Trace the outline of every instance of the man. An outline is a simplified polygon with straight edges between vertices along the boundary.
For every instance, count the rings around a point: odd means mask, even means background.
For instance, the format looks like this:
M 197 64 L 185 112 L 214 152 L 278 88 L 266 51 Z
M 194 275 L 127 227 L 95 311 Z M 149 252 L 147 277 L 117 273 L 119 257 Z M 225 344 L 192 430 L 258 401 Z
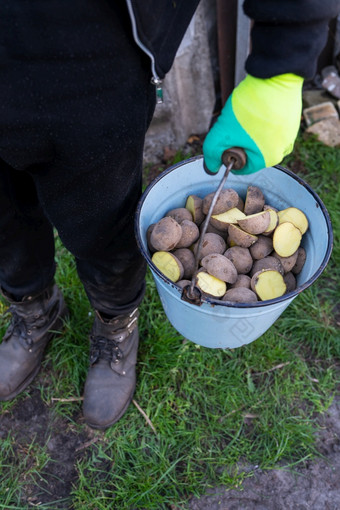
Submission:
M 54 332 L 60 329 L 67 311 L 61 292 L 54 283 L 55 264 L 53 227 L 57 230 L 62 242 L 75 258 L 77 270 L 95 314 L 90 340 L 90 367 L 85 385 L 83 410 L 85 421 L 93 428 L 105 429 L 117 421 L 126 411 L 135 390 L 135 368 L 138 345 L 138 308 L 144 293 L 145 264 L 137 248 L 133 231 L 134 211 L 141 192 L 142 160 L 144 137 L 154 111 L 156 92 L 161 88 L 161 81 L 170 68 L 183 35 L 199 0 L 156 1 L 106 0 L 6 0 L 0 4 L 0 194 L 0 284 L 2 293 L 10 304 L 12 320 L 0 346 L 0 400 L 11 400 L 28 386 L 39 370 L 43 353 Z M 326 41 L 328 23 L 339 11 L 339 0 L 329 0 L 322 5 L 316 0 L 245 0 L 245 13 L 254 20 L 251 54 L 246 62 L 247 78 L 235 89 L 205 141 L 203 149 L 206 166 L 212 174 L 220 169 L 222 151 L 232 146 L 241 146 L 247 151 L 247 165 L 243 172 L 253 172 L 277 163 L 291 150 L 298 130 L 301 111 L 301 91 L 303 79 L 315 73 L 317 58 Z

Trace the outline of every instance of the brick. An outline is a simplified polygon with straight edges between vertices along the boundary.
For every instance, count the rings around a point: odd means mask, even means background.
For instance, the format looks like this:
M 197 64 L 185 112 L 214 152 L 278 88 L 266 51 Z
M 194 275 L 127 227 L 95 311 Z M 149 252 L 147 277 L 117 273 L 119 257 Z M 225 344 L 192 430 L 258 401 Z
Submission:
M 332 118 L 339 119 L 339 116 L 336 108 L 332 102 L 327 102 L 303 109 L 303 115 L 307 126 L 309 126 L 324 119 Z
M 318 140 L 326 145 L 331 147 L 335 147 L 340 146 L 340 120 L 333 117 L 331 118 L 325 119 L 315 123 L 307 128 L 306 131 L 307 133 L 311 133 L 317 136 Z

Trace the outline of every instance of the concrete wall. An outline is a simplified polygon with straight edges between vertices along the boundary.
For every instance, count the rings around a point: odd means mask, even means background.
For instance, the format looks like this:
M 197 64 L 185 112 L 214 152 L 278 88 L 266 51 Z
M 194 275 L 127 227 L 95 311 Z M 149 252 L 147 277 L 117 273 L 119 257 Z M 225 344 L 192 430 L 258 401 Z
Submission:
M 183 145 L 191 134 L 202 134 L 208 131 L 215 103 L 215 94 L 213 70 L 213 57 L 210 52 L 209 33 L 213 26 L 216 15 L 214 7 L 215 2 L 211 0 L 202 0 L 196 12 L 179 48 L 172 68 L 163 82 L 164 102 L 157 105 L 154 117 L 146 137 L 144 156 L 145 162 L 157 162 L 162 158 L 164 146 L 177 150 Z

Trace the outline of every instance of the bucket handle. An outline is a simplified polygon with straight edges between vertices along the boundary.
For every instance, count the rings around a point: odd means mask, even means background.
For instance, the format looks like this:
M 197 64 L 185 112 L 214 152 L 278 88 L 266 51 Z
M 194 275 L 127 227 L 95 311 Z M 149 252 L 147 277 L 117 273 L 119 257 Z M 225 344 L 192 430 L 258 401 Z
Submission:
M 199 288 L 196 286 L 197 274 L 202 246 L 204 238 L 212 213 L 214 207 L 222 189 L 231 170 L 232 169 L 237 170 L 241 170 L 246 163 L 246 155 L 243 149 L 238 147 L 233 147 L 223 152 L 222 157 L 222 161 L 226 168 L 223 176 L 215 193 L 204 222 L 199 242 L 197 248 L 195 258 L 195 267 L 192 279 L 191 284 L 184 287 L 181 295 L 181 299 L 195 305 L 200 306 L 202 303 L 202 294 Z

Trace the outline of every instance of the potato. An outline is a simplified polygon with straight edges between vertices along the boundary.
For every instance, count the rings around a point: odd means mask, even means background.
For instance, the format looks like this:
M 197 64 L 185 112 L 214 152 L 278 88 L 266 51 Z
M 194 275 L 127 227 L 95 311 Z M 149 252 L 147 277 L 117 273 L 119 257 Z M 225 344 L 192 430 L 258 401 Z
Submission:
M 241 287 L 237 288 L 233 288 L 229 289 L 221 299 L 223 301 L 227 301 L 241 303 L 245 303 L 256 302 L 258 301 L 256 293 L 251 290 L 247 288 Z
M 298 254 L 298 250 L 290 256 L 288 257 L 282 257 L 279 255 L 274 251 L 272 255 L 278 259 L 281 263 L 285 273 L 287 273 L 291 271 L 295 264 L 297 259 Z
M 222 254 L 226 249 L 226 243 L 220 235 L 212 233 L 206 233 L 204 237 L 201 249 L 200 256 L 200 260 L 206 256 L 212 253 L 218 253 Z M 198 240 L 194 246 L 194 254 L 196 255 L 197 250 L 198 246 Z
M 251 270 L 253 263 L 252 257 L 248 248 L 238 246 L 233 247 L 229 247 L 223 255 L 231 261 L 234 265 L 236 269 L 238 274 L 247 274 Z
M 286 222 L 290 222 L 291 223 L 300 230 L 301 234 L 303 234 L 307 231 L 308 227 L 308 221 L 306 215 L 299 209 L 295 207 L 290 207 L 285 209 L 278 212 L 279 224 Z
M 296 289 L 296 280 L 294 275 L 292 272 L 288 272 L 283 276 L 286 287 L 286 292 L 290 292 Z
M 291 271 L 292 271 L 293 274 L 296 275 L 300 273 L 305 263 L 306 259 L 306 252 L 304 248 L 300 246 L 298 249 L 297 258 L 296 262 Z
M 195 270 L 195 257 L 193 253 L 190 249 L 186 248 L 181 248 L 179 249 L 175 249 L 172 253 L 179 259 L 182 264 L 184 271 L 183 278 L 186 279 L 190 278 L 191 279 Z
M 278 225 L 275 230 L 273 234 L 273 247 L 276 253 L 282 257 L 288 257 L 292 255 L 298 248 L 300 244 L 302 236 L 301 231 L 290 222 L 285 222 Z
M 193 221 L 199 226 L 203 221 L 205 217 L 205 216 L 202 209 L 203 199 L 195 195 L 189 195 L 187 198 L 185 207 L 189 210 L 192 216 Z
M 157 268 L 169 279 L 174 282 L 182 279 L 184 274 L 184 269 L 182 264 L 179 259 L 171 253 L 164 251 L 159 251 L 154 253 L 152 257 L 152 261 Z
M 278 210 L 278 209 L 273 206 L 269 204 L 265 204 L 263 207 L 263 210 L 272 210 L 276 212 L 277 214 Z
M 202 267 L 206 269 L 209 274 L 225 282 L 231 283 L 235 283 L 237 279 L 237 271 L 233 263 L 229 259 L 218 253 L 214 253 L 206 256 L 202 258 L 201 263 Z
M 217 234 L 225 240 L 226 240 L 228 234 L 227 233 L 220 230 L 215 227 L 209 222 L 206 231 L 206 233 L 213 233 Z M 202 232 L 204 225 L 204 223 L 202 223 L 199 228 L 200 230 L 200 232 Z
M 252 270 L 251 268 L 250 275 L 251 277 L 257 272 L 264 269 L 273 269 L 277 271 L 281 274 L 283 275 L 284 274 L 284 270 L 280 261 L 276 258 L 272 256 L 267 256 L 262 259 L 256 260 L 253 265 Z
M 279 222 L 279 218 L 277 212 L 272 209 L 268 208 L 269 209 L 265 209 L 269 212 L 270 216 L 270 220 L 269 224 L 267 228 L 262 234 L 268 236 L 273 233 Z
M 174 208 L 167 212 L 165 216 L 169 216 L 173 218 L 177 223 L 181 224 L 184 220 L 193 221 L 193 218 L 191 213 L 188 209 L 181 207 L 179 208 Z
M 238 193 L 235 190 L 227 188 L 228 189 L 222 189 L 219 195 L 215 205 L 212 212 L 214 215 L 222 213 L 237 206 L 239 199 Z M 210 206 L 216 192 L 212 192 L 205 196 L 203 200 L 202 210 L 204 214 L 208 213 Z
M 150 237 L 150 242 L 156 251 L 170 251 L 174 249 L 181 238 L 182 234 L 182 229 L 180 225 L 172 218 L 168 216 L 163 218 L 156 223 L 152 230 Z
M 239 200 L 237 205 L 236 207 L 242 212 L 244 212 L 244 201 L 239 195 Z
M 277 271 L 270 269 L 266 269 L 256 272 L 253 276 L 251 282 L 251 288 L 257 295 L 262 301 L 276 298 L 282 296 L 286 291 L 286 285 L 284 281 L 283 276 Z
M 259 235 L 257 240 L 249 249 L 251 255 L 254 260 L 262 259 L 263 258 L 269 255 L 273 250 L 273 243 L 272 238 L 264 236 L 265 235 Z
M 180 225 L 182 229 L 182 235 L 179 241 L 176 245 L 176 248 L 186 248 L 190 246 L 198 239 L 200 234 L 198 226 L 192 221 L 187 220 L 183 220 Z
M 235 207 L 223 213 L 216 215 L 212 215 L 210 219 L 210 224 L 216 228 L 221 231 L 227 232 L 228 228 L 231 223 L 236 224 L 239 219 L 247 218 L 245 214 L 237 208 Z
M 251 279 L 248 275 L 242 274 L 238 274 L 238 275 L 237 279 L 235 283 L 229 285 L 229 288 L 237 288 L 242 287 L 250 289 L 250 285 Z
M 269 211 L 261 211 L 261 212 L 250 215 L 245 218 L 238 220 L 238 225 L 245 231 L 250 234 L 254 235 L 263 233 L 268 227 L 270 222 L 270 215 Z
M 148 227 L 146 234 L 147 245 L 151 253 L 152 252 L 157 251 L 152 245 L 151 242 L 151 234 L 153 229 L 155 225 L 155 222 Z
M 227 287 L 226 283 L 224 281 L 220 280 L 214 276 L 204 271 L 197 272 L 196 286 L 205 294 L 212 297 L 216 298 L 220 298 L 226 293 Z
M 228 230 L 228 240 L 230 247 L 233 242 L 235 245 L 247 248 L 249 247 L 256 242 L 258 238 L 255 236 L 244 231 L 239 227 L 237 225 L 231 224 L 230 223 Z
M 258 187 L 254 186 L 248 186 L 247 191 L 244 208 L 243 212 L 247 215 L 251 215 L 259 212 L 263 210 L 263 205 L 264 207 L 265 201 L 264 196 L 262 192 Z

